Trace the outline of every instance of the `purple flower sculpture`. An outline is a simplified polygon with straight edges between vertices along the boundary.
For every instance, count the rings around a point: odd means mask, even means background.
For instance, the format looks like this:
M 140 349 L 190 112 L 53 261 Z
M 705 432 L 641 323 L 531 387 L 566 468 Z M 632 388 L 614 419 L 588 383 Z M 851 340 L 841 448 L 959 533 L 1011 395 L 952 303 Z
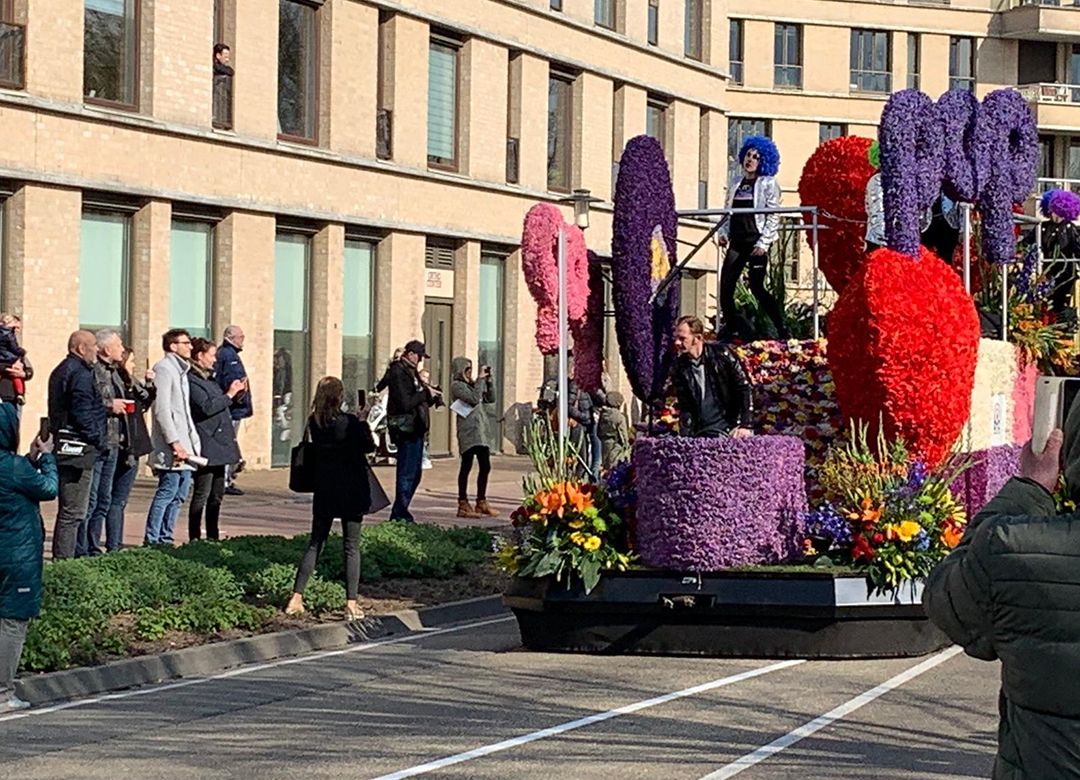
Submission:
M 779 563 L 796 557 L 803 532 L 802 521 L 807 509 L 804 445 L 800 439 L 788 436 L 757 436 L 746 438 L 638 437 L 633 446 L 633 463 L 637 478 L 636 549 L 646 566 L 678 571 L 707 572 L 738 566 Z
M 1015 260 L 1016 248 L 1012 206 L 1022 202 L 1034 188 L 1039 155 L 1038 134 L 1032 113 L 1027 103 L 1016 90 L 1004 89 L 989 94 L 983 101 L 983 110 L 986 120 L 993 123 L 993 130 L 987 134 L 987 154 L 992 163 L 986 184 L 982 189 L 978 202 L 982 218 L 983 253 L 988 260 L 995 263 L 1008 263 Z
M 988 156 L 990 123 L 986 121 L 982 106 L 974 94 L 966 90 L 951 90 L 941 97 L 937 104 L 944 140 L 943 152 L 944 172 L 943 191 L 953 200 L 974 203 L 987 180 L 990 163 Z
M 920 219 L 923 212 L 932 205 L 940 190 L 944 169 L 944 136 L 938 112 L 930 98 L 917 90 L 906 90 L 896 93 L 890 98 L 883 111 L 879 133 L 883 198 L 886 237 L 889 248 L 916 258 L 920 256 Z
M 669 369 L 674 324 L 678 315 L 679 285 L 672 283 L 654 303 L 650 302 L 655 287 L 675 262 L 677 222 L 670 172 L 660 144 L 654 138 L 642 135 L 629 140 L 621 158 L 614 199 L 612 254 L 613 303 L 616 315 L 616 328 L 623 364 L 635 395 L 642 400 L 651 400 L 661 391 Z
M 974 454 L 975 464 L 963 473 L 950 487 L 958 501 L 964 505 L 969 519 L 974 517 L 997 493 L 1009 479 L 1019 473 L 1019 463 L 1022 447 L 1018 444 L 1008 444 L 988 448 Z

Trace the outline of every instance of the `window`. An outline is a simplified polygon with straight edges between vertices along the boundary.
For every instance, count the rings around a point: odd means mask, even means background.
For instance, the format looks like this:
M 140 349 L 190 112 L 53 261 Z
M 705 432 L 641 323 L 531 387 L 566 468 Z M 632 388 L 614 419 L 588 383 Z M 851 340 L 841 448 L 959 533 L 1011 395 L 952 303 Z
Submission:
M 182 220 L 172 220 L 169 267 L 170 280 L 169 327 L 187 329 L 193 335 L 211 339 L 211 325 L 212 309 L 211 304 L 213 241 L 213 227 L 210 223 Z
M 10 0 L 0 3 L 0 86 L 12 89 L 23 89 L 25 85 L 25 45 L 26 37 L 24 25 L 17 23 Z
M 659 33 L 659 0 L 649 0 L 647 15 L 647 39 L 649 44 L 654 46 L 658 45 Z
M 700 109 L 699 116 L 699 164 L 698 187 L 698 209 L 708 209 L 708 187 L 710 151 L 709 117 L 707 109 Z
M 393 15 L 381 8 L 378 18 L 376 76 L 377 81 L 376 98 L 377 102 L 376 123 L 376 158 L 386 160 L 391 159 L 393 151 L 392 137 L 393 125 L 393 114 L 389 104 L 389 96 L 392 91 L 392 69 L 391 64 L 390 25 Z
M 342 378 L 346 392 L 345 401 L 351 407 L 355 404 L 358 390 L 370 391 L 375 386 L 373 328 L 375 246 L 368 241 L 348 239 L 345 241 L 343 282 L 344 314 L 342 324 Z
M 921 80 L 920 76 L 921 48 L 921 37 L 917 34 L 907 33 L 907 88 L 916 90 L 920 89 Z
M 738 153 L 745 139 L 757 135 L 770 135 L 771 128 L 770 121 L 765 119 L 743 118 L 729 118 L 728 144 L 729 172 L 733 172 L 738 165 Z
M 1040 157 L 1039 161 L 1038 176 L 1041 179 L 1052 179 L 1053 175 L 1055 158 L 1055 137 L 1051 135 L 1039 135 L 1039 142 Z
M 669 104 L 665 99 L 650 96 L 647 101 L 646 116 L 646 134 L 654 138 L 659 142 L 662 149 L 667 153 L 666 137 L 667 111 Z
M 1018 42 L 1017 63 L 1017 85 L 1052 83 L 1057 81 L 1058 51 L 1058 43 L 1046 41 L 1026 41 L 1022 40 Z
M 569 191 L 571 184 L 572 150 L 572 94 L 574 77 L 553 70 L 549 78 L 547 172 L 548 185 L 551 190 Z
M 798 25 L 782 24 L 776 24 L 774 28 L 774 83 L 776 87 L 800 89 L 802 85 L 802 62 L 801 29 Z
M 615 4 L 616 0 L 594 0 L 594 20 L 596 25 L 612 30 L 616 29 L 616 9 Z
M 819 123 L 819 144 L 824 143 L 829 140 L 847 135 L 847 127 L 845 124 L 831 123 Z
M 306 235 L 278 232 L 275 243 L 272 381 L 272 408 L 271 412 L 272 440 L 271 466 L 289 466 L 291 449 L 302 437 L 309 404 L 308 396 L 310 383 L 308 298 L 311 239 Z
M 79 307 L 80 328 L 93 331 L 105 328 L 115 328 L 126 334 L 128 322 L 128 291 L 130 268 L 130 235 L 131 220 L 129 215 L 107 212 L 83 211 L 80 235 Z
M 473 375 L 478 375 L 479 366 L 491 366 L 494 381 L 496 417 L 502 418 L 503 404 L 503 369 L 504 363 L 503 328 L 505 257 L 485 253 L 481 258 L 479 284 L 479 331 L 478 366 Z
M 729 67 L 732 83 L 739 85 L 743 84 L 744 58 L 744 20 L 731 20 L 729 27 Z
M 139 16 L 138 0 L 84 0 L 84 95 L 87 99 L 134 109 L 137 105 L 138 56 L 139 42 L 138 30 Z
M 885 31 L 863 30 L 851 30 L 850 70 L 850 87 L 853 91 L 875 93 L 887 93 L 891 91 L 890 56 L 889 33 Z
M 317 13 L 315 8 L 292 0 L 279 0 L 278 63 L 278 131 L 280 136 L 290 139 L 314 142 L 317 137 L 317 94 L 318 86 L 317 63 L 318 56 Z
M 975 92 L 975 44 L 973 38 L 963 37 L 951 37 L 949 53 L 949 89 L 960 89 Z
M 700 61 L 704 61 L 704 13 L 703 8 L 704 0 L 685 0 L 685 29 L 684 52 L 687 57 Z
M 427 138 L 428 162 L 431 166 L 454 169 L 457 165 L 458 47 L 456 43 L 440 38 L 434 38 L 429 42 L 428 85 L 428 119 Z
M 563 7 L 562 0 L 550 0 L 550 9 L 557 11 L 562 11 Z

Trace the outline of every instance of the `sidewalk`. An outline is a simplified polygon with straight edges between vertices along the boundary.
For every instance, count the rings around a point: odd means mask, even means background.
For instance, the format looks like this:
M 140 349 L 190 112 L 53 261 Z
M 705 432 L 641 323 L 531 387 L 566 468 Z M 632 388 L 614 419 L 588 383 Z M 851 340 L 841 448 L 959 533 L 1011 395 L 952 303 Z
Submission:
M 432 469 L 426 471 L 410 508 L 418 521 L 446 526 L 480 526 L 496 529 L 509 527 L 509 514 L 520 505 L 522 477 L 532 469 L 528 458 L 517 456 L 493 456 L 488 492 L 489 503 L 500 512 L 500 516 L 475 519 L 456 518 L 458 460 L 454 458 L 434 459 Z M 221 537 L 264 534 L 291 536 L 310 531 L 311 495 L 297 495 L 288 490 L 288 469 L 241 473 L 236 484 L 245 491 L 245 496 L 225 496 L 220 519 Z M 135 484 L 125 515 L 124 545 L 142 545 L 147 512 L 156 484 L 150 477 L 140 477 Z M 376 466 L 375 473 L 389 497 L 393 500 L 394 466 Z M 41 506 L 47 534 L 46 550 L 51 549 L 51 532 L 55 521 L 56 501 Z M 188 540 L 186 503 L 176 523 L 175 542 L 180 545 Z M 377 522 L 389 519 L 389 508 L 365 519 Z M 470 499 L 474 499 L 476 469 L 474 465 L 470 483 Z

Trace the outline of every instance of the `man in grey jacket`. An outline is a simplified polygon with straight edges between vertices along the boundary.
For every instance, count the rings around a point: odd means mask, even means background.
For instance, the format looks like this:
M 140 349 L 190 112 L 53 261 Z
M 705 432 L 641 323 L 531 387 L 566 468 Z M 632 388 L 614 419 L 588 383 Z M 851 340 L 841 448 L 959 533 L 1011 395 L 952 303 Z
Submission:
M 173 329 L 163 334 L 162 343 L 165 355 L 154 367 L 156 395 L 152 407 L 152 447 L 149 463 L 158 478 L 159 483 L 148 513 L 144 544 L 172 544 L 174 527 L 181 505 L 189 492 L 195 467 L 190 459 L 199 455 L 200 442 L 191 414 L 188 376 L 192 346 L 190 334 L 183 329 Z

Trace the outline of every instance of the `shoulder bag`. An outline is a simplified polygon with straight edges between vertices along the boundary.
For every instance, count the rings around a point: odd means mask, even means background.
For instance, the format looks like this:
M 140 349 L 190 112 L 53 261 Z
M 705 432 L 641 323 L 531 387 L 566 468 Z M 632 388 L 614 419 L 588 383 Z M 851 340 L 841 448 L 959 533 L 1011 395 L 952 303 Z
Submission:
M 314 447 L 310 439 L 310 423 L 305 427 L 303 436 L 299 443 L 292 448 L 290 464 L 289 489 L 294 492 L 301 493 L 313 493 L 315 486 L 315 474 Z

